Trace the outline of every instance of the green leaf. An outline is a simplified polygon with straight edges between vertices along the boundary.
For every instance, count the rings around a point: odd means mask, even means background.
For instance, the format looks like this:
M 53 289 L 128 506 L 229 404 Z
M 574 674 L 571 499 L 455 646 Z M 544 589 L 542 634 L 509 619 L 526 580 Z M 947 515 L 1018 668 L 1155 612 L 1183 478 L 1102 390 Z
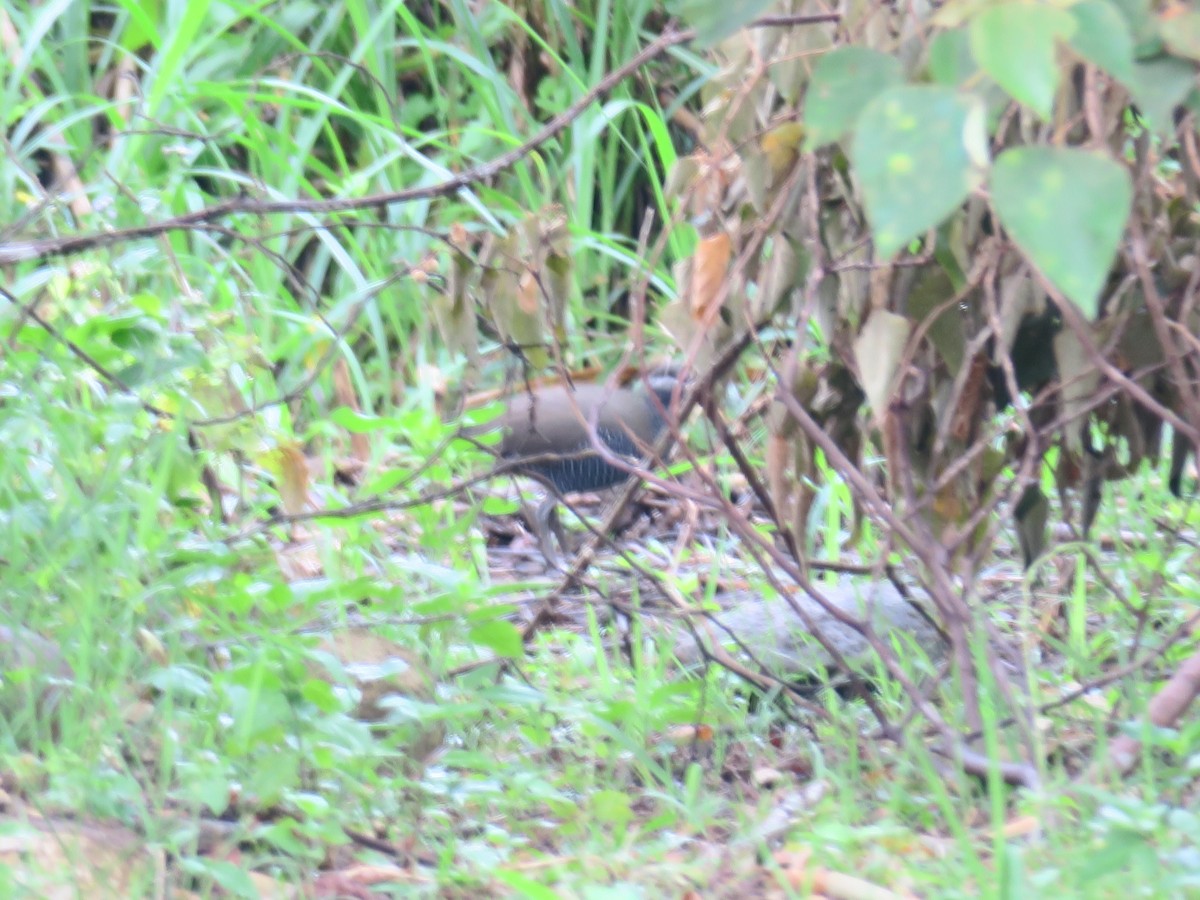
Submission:
M 1011 2 L 985 8 L 970 23 L 970 40 L 972 51 L 980 66 L 1016 100 L 1030 107 L 1044 119 L 1049 120 L 1060 71 L 1055 58 L 1055 39 L 1069 37 L 1075 28 L 1075 21 L 1067 11 L 1053 6 L 1020 2 Z
M 527 876 L 514 871 L 498 868 L 492 872 L 492 877 L 519 893 L 515 895 L 528 900 L 560 900 L 561 895 L 552 888 L 542 884 Z
M 365 484 L 360 491 L 360 496 L 367 497 L 374 497 L 387 493 L 412 476 L 412 471 L 402 468 L 394 468 L 385 472 L 378 477 Z
M 671 11 L 696 31 L 695 43 L 701 47 L 710 47 L 736 32 L 765 12 L 773 5 L 774 0 L 744 0 L 732 4 L 724 0 L 676 0 L 668 5 Z
M 1029 569 L 1037 558 L 1044 552 L 1046 545 L 1046 526 L 1049 514 L 1049 503 L 1045 496 L 1037 485 L 1028 485 L 1013 512 L 1017 525 L 1017 534 L 1025 568 Z
M 525 654 L 521 633 L 512 623 L 501 619 L 493 619 L 477 625 L 470 630 L 470 641 L 488 647 L 501 657 L 517 658 Z
M 956 287 L 950 275 L 942 265 L 924 267 L 915 280 L 908 297 L 906 311 L 913 322 L 925 325 L 929 339 L 951 372 L 956 374 L 962 366 L 965 356 L 965 341 L 961 315 L 955 304 L 943 309 L 930 321 L 925 321 L 955 293 Z
M 1200 117 L 1200 90 L 1193 90 L 1188 95 L 1185 101 L 1186 106 L 1195 116 Z
M 262 896 L 251 879 L 245 867 L 221 859 L 191 859 L 185 871 L 194 866 L 208 876 L 230 896 L 238 898 L 252 898 Z
M 1129 85 L 1133 80 L 1134 42 L 1127 20 L 1115 6 L 1107 0 L 1085 0 L 1069 8 L 1070 15 L 1074 18 L 1076 27 L 1070 39 L 1070 45 L 1078 54 L 1124 84 Z
M 172 697 L 185 697 L 195 699 L 206 698 L 212 696 L 212 688 L 210 682 L 191 667 L 180 665 L 174 665 L 155 670 L 147 677 L 146 683 L 157 690 Z
M 935 84 L 960 89 L 969 84 L 973 93 L 982 99 L 986 110 L 986 119 L 988 130 L 994 129 L 1004 111 L 1010 103 L 1010 97 L 992 78 L 981 71 L 971 51 L 969 36 L 966 28 L 957 28 L 953 30 L 938 32 L 930 43 L 928 62 L 928 76 Z
M 968 35 L 964 29 L 960 28 L 937 33 L 931 42 L 929 50 L 929 74 L 936 83 L 949 87 L 959 87 L 979 69 L 970 50 Z
M 1159 28 L 1164 43 L 1173 54 L 1200 61 L 1200 12 L 1186 12 L 1168 17 L 1164 15 L 1160 21 Z
M 633 818 L 632 801 L 628 794 L 614 789 L 603 789 L 593 793 L 590 798 L 590 811 L 597 821 L 610 826 L 614 825 L 623 826 Z
M 815 65 L 805 100 L 804 123 L 807 135 L 806 148 L 812 149 L 840 139 L 853 129 L 855 121 L 870 101 L 883 90 L 902 80 L 902 66 L 896 57 L 862 47 L 847 46 L 822 55 Z
M 1084 150 L 1043 147 L 1021 147 L 1004 151 L 994 163 L 991 185 L 992 204 L 1000 220 L 1029 260 L 1091 319 L 1097 312 L 1100 293 L 1113 260 L 1131 208 L 1132 192 L 1131 178 L 1124 167 L 1104 154 Z
M 984 109 L 978 98 L 945 88 L 922 86 L 904 86 L 886 90 L 870 102 L 859 118 L 850 153 L 872 227 L 878 259 L 887 259 L 927 229 L 935 226 L 959 205 L 981 181 L 983 167 L 987 165 Z
M 492 495 L 484 496 L 481 506 L 481 511 L 488 516 L 503 516 L 515 514 L 520 508 L 520 503 L 514 499 Z
M 384 429 L 399 430 L 400 422 L 395 418 L 366 415 L 343 406 L 335 409 L 329 414 L 329 420 L 338 426 L 352 433 L 368 433 Z
M 194 49 L 196 43 L 204 32 L 212 0 L 197 0 L 178 7 L 178 14 L 171 17 L 171 25 L 161 33 L 162 44 L 153 69 L 153 77 L 149 79 L 150 86 L 145 99 L 147 109 L 158 115 L 162 110 L 162 105 L 178 87 L 181 73 L 186 70 L 187 59 Z
M 1157 35 L 1157 20 L 1150 8 L 1150 0 L 1112 0 L 1112 4 L 1122 16 L 1135 47 L 1135 58 L 1141 58 L 1148 54 L 1159 52 L 1162 47 Z
M 1148 121 L 1152 129 L 1162 134 L 1168 134 L 1173 130 L 1175 108 L 1184 102 L 1195 83 L 1195 64 L 1165 55 L 1135 63 L 1133 80 L 1130 89 L 1139 110 Z
M 123 8 L 129 17 L 126 24 L 119 37 L 119 45 L 130 54 L 137 54 L 147 45 L 160 46 L 160 25 L 165 23 L 163 0 L 145 0 L 145 2 L 130 2 L 130 0 L 118 0 L 118 5 Z

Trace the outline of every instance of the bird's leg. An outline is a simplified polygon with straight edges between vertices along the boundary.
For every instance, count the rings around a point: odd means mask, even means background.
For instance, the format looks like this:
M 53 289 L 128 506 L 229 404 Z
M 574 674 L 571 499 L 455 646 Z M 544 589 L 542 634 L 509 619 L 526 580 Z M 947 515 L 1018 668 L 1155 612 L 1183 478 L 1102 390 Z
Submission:
M 540 504 L 535 515 L 533 525 L 538 537 L 540 547 L 547 562 L 552 568 L 562 569 L 561 560 L 551 538 L 551 531 L 557 540 L 559 547 L 566 548 L 566 536 L 558 512 L 559 497 L 550 493 Z

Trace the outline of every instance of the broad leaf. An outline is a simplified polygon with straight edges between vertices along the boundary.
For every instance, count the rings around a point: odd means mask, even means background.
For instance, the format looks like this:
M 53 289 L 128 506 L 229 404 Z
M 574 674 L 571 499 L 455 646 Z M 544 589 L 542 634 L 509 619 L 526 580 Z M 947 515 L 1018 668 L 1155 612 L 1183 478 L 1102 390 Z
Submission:
M 806 146 L 811 149 L 840 139 L 852 130 L 859 115 L 870 101 L 883 90 L 902 81 L 902 66 L 896 57 L 863 47 L 848 46 L 823 54 L 815 65 L 805 100 L 804 121 L 807 137 Z
M 1159 27 L 1162 39 L 1170 51 L 1178 56 L 1188 57 L 1193 60 L 1200 60 L 1200 12 L 1181 12 L 1182 6 L 1163 11 Z
M 957 87 L 962 84 L 978 70 L 978 66 L 971 52 L 967 33 L 963 28 L 937 32 L 930 44 L 928 60 L 929 74 L 936 83 L 949 87 Z
M 348 407 L 342 406 L 333 410 L 327 418 L 334 424 L 354 434 L 367 433 L 385 429 L 394 431 L 399 429 L 402 424 L 400 418 L 365 415 Z
M 1076 149 L 1041 147 L 1019 147 L 1004 152 L 994 163 L 991 186 L 992 204 L 1000 220 L 1029 260 L 1091 319 L 1097 312 L 1100 293 L 1113 260 L 1131 208 L 1132 186 L 1128 170 L 1104 154 Z
M 510 622 L 497 618 L 474 626 L 470 631 L 470 641 L 487 647 L 501 657 L 516 658 L 524 654 L 524 648 L 520 630 Z
M 908 337 L 911 331 L 911 325 L 907 318 L 882 309 L 875 309 L 870 314 L 861 332 L 855 342 L 855 353 L 861 377 L 863 390 L 877 422 L 882 423 L 889 402 L 893 380 L 900 363 Z
M 1019 542 L 1026 570 L 1044 552 L 1046 544 L 1046 526 L 1049 514 L 1049 503 L 1038 485 L 1029 485 L 1023 493 L 1014 511 Z
M 668 5 L 672 11 L 696 31 L 695 44 L 704 47 L 713 46 L 751 22 L 770 8 L 775 0 L 742 0 L 732 4 L 723 0 L 678 0 Z
M 1134 59 L 1141 58 L 1149 53 L 1157 52 L 1162 47 L 1158 37 L 1157 19 L 1150 10 L 1150 0 L 1110 0 L 1120 14 L 1135 45 Z
M 985 8 L 972 21 L 970 28 L 971 48 L 980 66 L 1015 99 L 1034 110 L 1044 119 L 1049 120 L 1060 73 L 1055 58 L 1055 40 L 1069 37 L 1075 28 L 1075 21 L 1067 11 L 1050 5 L 1011 2 Z
M 1070 39 L 1070 45 L 1078 54 L 1128 86 L 1133 78 L 1134 44 L 1128 23 L 1118 9 L 1107 0 L 1084 0 L 1071 7 L 1069 11 L 1075 22 L 1075 30 Z
M 871 224 L 878 258 L 887 259 L 924 231 L 935 226 L 957 207 L 980 182 L 986 161 L 986 135 L 982 105 L 977 98 L 948 89 L 924 86 L 890 88 L 870 102 L 859 118 L 850 153 Z
M 906 311 L 914 323 L 926 325 L 928 337 L 951 372 L 957 373 L 962 366 L 965 354 L 965 343 L 961 313 L 956 305 L 943 308 L 932 321 L 926 323 L 926 319 L 949 298 L 956 292 L 951 278 L 941 265 L 925 267 L 917 277 L 908 296 Z
M 1162 56 L 1135 63 L 1134 76 L 1130 88 L 1139 109 L 1149 122 L 1153 129 L 1161 134 L 1168 134 L 1172 131 L 1174 122 L 1173 114 L 1176 107 L 1184 102 L 1195 83 L 1195 65 L 1189 61 L 1167 56 Z
M 1099 382 L 1100 374 L 1077 334 L 1071 328 L 1063 328 L 1053 339 L 1054 354 L 1058 376 L 1061 380 L 1061 409 L 1065 424 L 1063 431 L 1066 449 L 1078 455 L 1084 453 L 1083 436 L 1089 426 L 1089 413 L 1092 408 L 1091 401 Z M 1092 334 L 1093 342 L 1100 335 Z

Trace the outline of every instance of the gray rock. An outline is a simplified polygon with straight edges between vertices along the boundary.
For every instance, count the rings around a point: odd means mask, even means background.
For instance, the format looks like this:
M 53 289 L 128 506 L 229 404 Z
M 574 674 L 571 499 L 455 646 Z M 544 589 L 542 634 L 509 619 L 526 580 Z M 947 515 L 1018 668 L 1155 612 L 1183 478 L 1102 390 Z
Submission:
M 740 655 L 731 633 L 776 675 L 813 675 L 829 669 L 834 662 L 827 650 L 815 638 L 788 598 L 776 596 L 767 598 L 746 591 L 717 598 L 725 610 L 714 615 L 715 623 L 697 619 L 697 631 L 710 634 L 735 656 Z M 937 629 L 889 582 L 859 583 L 846 579 L 838 583 L 816 585 L 830 604 L 858 620 L 869 621 L 874 632 L 886 645 L 897 646 L 901 654 L 911 655 L 914 644 L 935 662 L 944 656 L 944 646 Z M 793 597 L 795 605 L 805 612 L 813 627 L 856 669 L 875 658 L 866 635 L 837 619 L 816 600 L 801 592 Z M 690 632 L 677 640 L 676 657 L 687 666 L 702 662 L 701 652 Z

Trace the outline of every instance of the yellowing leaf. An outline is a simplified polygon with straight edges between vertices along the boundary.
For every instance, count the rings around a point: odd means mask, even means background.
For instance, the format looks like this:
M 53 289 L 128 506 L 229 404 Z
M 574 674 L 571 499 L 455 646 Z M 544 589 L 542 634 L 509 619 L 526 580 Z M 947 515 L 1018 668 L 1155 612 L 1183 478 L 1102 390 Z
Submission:
M 539 286 L 532 270 L 526 268 L 522 273 L 518 282 L 517 299 L 518 308 L 524 313 L 531 316 L 536 314 L 538 307 Z
M 799 153 L 800 145 L 804 135 L 804 128 L 800 123 L 792 122 L 778 126 L 765 133 L 760 140 L 760 146 L 768 161 L 772 178 L 777 179 L 793 164 Z
M 309 475 L 308 463 L 303 453 L 296 444 L 285 444 L 278 447 L 275 452 L 275 462 L 278 468 L 279 480 L 278 490 L 285 512 L 289 515 L 298 515 L 303 512 L 307 501 L 307 491 Z
M 862 380 L 862 386 L 877 423 L 881 424 L 888 407 L 894 377 L 899 367 L 911 328 L 907 318 L 882 309 L 874 309 L 855 342 L 855 353 Z

